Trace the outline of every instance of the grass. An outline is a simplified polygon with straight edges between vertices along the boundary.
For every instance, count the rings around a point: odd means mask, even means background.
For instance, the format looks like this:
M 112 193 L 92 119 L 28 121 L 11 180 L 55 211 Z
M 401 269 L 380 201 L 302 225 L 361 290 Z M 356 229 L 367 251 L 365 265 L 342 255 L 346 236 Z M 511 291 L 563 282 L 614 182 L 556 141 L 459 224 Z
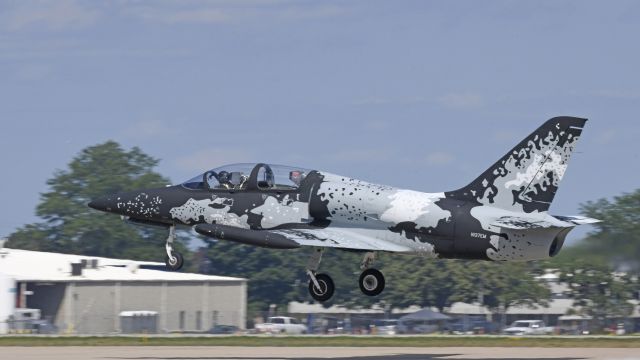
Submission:
M 255 347 L 264 346 L 287 347 L 530 347 L 565 348 L 569 347 L 584 348 L 640 348 L 640 337 L 536 337 L 467 336 L 418 336 L 396 337 L 356 336 L 217 336 L 210 337 L 183 336 L 39 336 L 8 336 L 0 337 L 0 346 L 250 346 Z

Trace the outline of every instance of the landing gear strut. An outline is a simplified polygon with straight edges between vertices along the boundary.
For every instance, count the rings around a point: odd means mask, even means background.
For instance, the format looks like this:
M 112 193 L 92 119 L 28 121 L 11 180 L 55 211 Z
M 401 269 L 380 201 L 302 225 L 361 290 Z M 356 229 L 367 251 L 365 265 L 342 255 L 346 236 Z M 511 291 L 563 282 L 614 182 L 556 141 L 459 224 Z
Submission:
M 367 252 L 365 255 L 361 264 L 361 269 L 365 270 L 361 274 L 359 278 L 359 285 L 360 289 L 365 295 L 370 296 L 376 296 L 380 294 L 384 289 L 385 285 L 385 279 L 383 275 L 379 270 L 369 267 L 373 262 L 375 258 L 375 253 L 371 252 Z
M 175 225 L 171 225 L 169 228 L 169 234 L 165 244 L 166 254 L 165 263 L 168 269 L 173 271 L 177 271 L 181 269 L 183 265 L 183 258 L 182 254 L 178 252 L 173 250 L 173 243 L 177 237 L 175 231 Z
M 307 267 L 307 273 L 310 277 L 309 286 L 308 286 L 311 297 L 317 301 L 322 302 L 328 301 L 333 296 L 335 289 L 333 281 L 329 275 L 325 274 L 316 274 L 318 268 L 321 261 L 323 250 L 322 248 L 317 248 L 309 259 Z

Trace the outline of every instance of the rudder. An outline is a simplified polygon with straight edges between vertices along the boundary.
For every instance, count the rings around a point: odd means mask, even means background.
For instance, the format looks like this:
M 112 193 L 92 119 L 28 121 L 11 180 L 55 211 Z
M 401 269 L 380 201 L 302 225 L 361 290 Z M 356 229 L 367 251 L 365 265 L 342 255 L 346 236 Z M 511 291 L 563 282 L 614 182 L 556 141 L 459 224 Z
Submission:
M 532 212 L 546 212 L 554 198 L 556 192 L 565 172 L 572 153 L 584 127 L 587 119 L 572 117 L 555 117 L 546 122 L 476 179 L 464 188 L 446 193 L 447 197 L 476 202 L 482 205 L 486 205 L 513 211 Z

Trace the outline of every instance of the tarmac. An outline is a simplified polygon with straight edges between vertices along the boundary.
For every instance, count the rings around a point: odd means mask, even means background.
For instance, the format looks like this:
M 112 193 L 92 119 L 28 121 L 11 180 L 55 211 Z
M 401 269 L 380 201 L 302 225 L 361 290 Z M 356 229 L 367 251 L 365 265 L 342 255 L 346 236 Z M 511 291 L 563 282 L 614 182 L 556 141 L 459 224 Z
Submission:
M 0 359 L 33 360 L 155 360 L 276 360 L 286 360 L 301 359 L 310 360 L 323 359 L 354 360 L 431 360 L 466 359 L 470 360 L 511 359 L 546 359 L 563 360 L 578 359 L 625 360 L 640 359 L 640 349 L 636 348 L 488 348 L 423 348 L 357 347 L 200 347 L 196 346 L 178 347 L 163 346 L 74 347 L 0 347 Z

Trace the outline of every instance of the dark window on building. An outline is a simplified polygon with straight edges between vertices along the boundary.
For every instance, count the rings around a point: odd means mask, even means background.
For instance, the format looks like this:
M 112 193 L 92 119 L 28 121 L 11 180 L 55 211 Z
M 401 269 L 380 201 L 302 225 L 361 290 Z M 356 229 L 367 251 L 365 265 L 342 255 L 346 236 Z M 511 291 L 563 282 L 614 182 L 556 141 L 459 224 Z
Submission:
M 180 311 L 179 314 L 179 329 L 181 330 L 185 330 L 185 311 Z
M 214 311 L 216 310 L 212 311 L 212 326 L 214 326 L 218 324 L 218 311 Z
M 196 311 L 196 330 L 202 330 L 202 312 L 200 311 Z

